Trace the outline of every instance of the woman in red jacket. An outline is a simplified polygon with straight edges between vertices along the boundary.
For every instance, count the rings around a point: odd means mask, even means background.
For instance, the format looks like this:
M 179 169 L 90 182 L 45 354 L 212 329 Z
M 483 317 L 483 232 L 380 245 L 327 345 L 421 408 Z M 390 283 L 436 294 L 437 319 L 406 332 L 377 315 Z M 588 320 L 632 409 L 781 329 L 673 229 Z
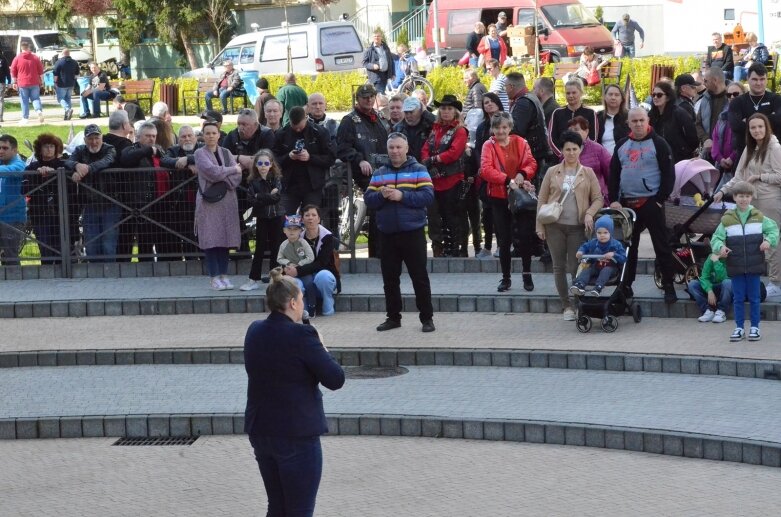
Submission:
M 522 188 L 528 192 L 534 192 L 534 185 L 530 182 L 536 174 L 537 164 L 526 140 L 516 135 L 511 135 L 513 120 L 509 114 L 502 112 L 494 115 L 491 120 L 491 130 L 493 137 L 484 143 L 482 150 L 480 176 L 487 184 L 487 193 L 490 203 L 499 248 L 502 277 L 497 290 L 502 293 L 511 287 L 511 267 L 510 246 L 512 239 L 513 229 L 516 225 L 523 245 L 519 250 L 522 260 L 524 289 L 531 292 L 534 288 L 531 273 L 531 260 L 535 227 L 535 214 L 532 210 L 514 215 L 509 211 L 507 197 L 508 189 Z
M 498 60 L 500 65 L 503 65 L 507 58 L 507 48 L 505 43 L 501 37 L 499 37 L 496 25 L 492 24 L 487 27 L 488 34 L 481 39 L 478 45 L 478 53 L 482 55 L 483 59 L 483 63 L 487 63 L 488 60 L 493 58 Z
M 423 164 L 428 168 L 433 182 L 438 213 L 441 218 L 441 225 L 445 239 L 443 255 L 453 257 L 466 257 L 468 235 L 466 209 L 461 194 L 466 192 L 464 189 L 465 153 L 468 137 L 466 129 L 460 124 L 460 113 L 463 107 L 461 102 L 453 95 L 448 94 L 439 102 L 434 103 L 439 108 L 438 115 L 428 139 L 422 148 L 421 157 Z

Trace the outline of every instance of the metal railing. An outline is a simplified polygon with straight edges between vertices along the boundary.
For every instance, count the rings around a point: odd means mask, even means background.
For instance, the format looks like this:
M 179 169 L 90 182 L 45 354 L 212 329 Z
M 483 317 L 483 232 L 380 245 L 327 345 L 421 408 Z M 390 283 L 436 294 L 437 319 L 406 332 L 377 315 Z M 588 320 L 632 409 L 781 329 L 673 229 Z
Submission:
M 401 30 L 406 28 L 408 37 L 410 42 L 415 40 L 424 41 L 426 26 L 428 19 L 428 5 L 423 5 L 413 10 L 406 16 L 393 25 L 388 35 L 389 41 L 396 41 Z
M 390 32 L 391 24 L 391 15 L 388 5 L 380 4 L 370 4 L 358 10 L 348 21 L 354 25 L 359 36 L 364 43 L 371 43 L 373 33 L 376 27 L 381 27 L 386 35 Z
M 187 169 L 136 168 L 132 169 L 106 169 L 79 182 L 70 170 L 60 169 L 45 175 L 33 170 L 22 173 L 0 173 L 0 178 L 22 176 L 14 191 L 5 183 L 5 203 L 0 208 L 0 265 L 21 265 L 54 264 L 60 266 L 62 278 L 71 278 L 72 265 L 81 262 L 108 262 L 200 260 L 203 256 L 195 232 L 195 212 L 198 178 Z M 337 238 L 342 206 L 349 209 L 347 216 L 351 222 L 355 217 L 351 167 L 340 163 L 332 169 L 323 194 L 323 225 L 330 228 Z M 255 238 L 255 225 L 246 187 L 242 185 L 236 189 L 241 233 L 241 247 L 230 254 L 232 258 L 251 258 L 250 244 Z M 341 243 L 340 249 L 355 258 L 356 232 L 350 232 L 349 239 Z

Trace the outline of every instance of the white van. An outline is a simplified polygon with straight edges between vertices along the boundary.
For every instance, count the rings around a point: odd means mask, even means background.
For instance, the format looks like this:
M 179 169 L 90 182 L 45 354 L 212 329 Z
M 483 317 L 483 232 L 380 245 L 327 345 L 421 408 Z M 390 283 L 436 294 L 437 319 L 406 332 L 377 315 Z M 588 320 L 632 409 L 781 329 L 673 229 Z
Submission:
M 15 56 L 21 53 L 21 42 L 28 42 L 32 51 L 42 60 L 45 68 L 51 68 L 58 59 L 61 51 L 66 48 L 70 49 L 70 56 L 84 67 L 92 60 L 91 54 L 83 49 L 79 43 L 69 35 L 52 30 L 43 31 L 27 30 L 2 30 L 0 34 L 0 49 L 10 64 Z
M 238 71 L 256 71 L 264 75 L 283 74 L 288 72 L 287 59 L 289 42 L 292 60 L 292 71 L 296 73 L 311 74 L 322 72 L 344 71 L 362 68 L 363 46 L 353 25 L 345 21 L 313 22 L 257 31 L 235 37 L 226 46 L 207 66 L 185 73 L 184 77 L 202 78 L 222 75 L 224 70 L 222 63 L 226 60 L 231 60 Z

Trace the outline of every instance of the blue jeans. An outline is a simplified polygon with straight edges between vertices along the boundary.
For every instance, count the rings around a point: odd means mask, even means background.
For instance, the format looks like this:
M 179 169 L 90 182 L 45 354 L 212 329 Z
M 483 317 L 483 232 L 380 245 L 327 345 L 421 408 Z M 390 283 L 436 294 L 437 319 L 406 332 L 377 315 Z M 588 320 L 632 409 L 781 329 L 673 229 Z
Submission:
M 717 298 L 716 310 L 727 312 L 732 302 L 732 283 L 729 278 L 720 283 L 713 284 L 713 291 Z M 707 295 L 702 288 L 699 280 L 696 279 L 689 282 L 688 286 L 688 290 L 694 299 L 699 308 L 701 313 L 703 313 L 710 308 L 707 298 Z
M 622 57 L 629 57 L 634 58 L 635 56 L 635 45 L 623 45 L 623 50 L 621 58 Z
M 268 500 L 267 517 L 309 517 L 313 515 L 322 471 L 322 451 L 319 436 L 307 437 L 257 436 L 250 438 L 266 491 Z
M 208 275 L 211 277 L 216 277 L 222 275 L 226 275 L 228 270 L 229 254 L 228 248 L 220 247 L 215 247 L 204 250 Z
M 590 285 L 599 286 L 601 289 L 607 283 L 617 268 L 616 266 L 606 266 L 601 269 L 597 268 L 595 264 L 591 264 L 578 275 L 576 279 L 576 283 L 582 284 L 585 286 Z
M 68 110 L 72 109 L 72 104 L 71 100 L 73 87 L 56 87 L 56 92 L 57 100 L 64 110 Z
M 228 97 L 238 97 L 244 94 L 244 92 L 240 90 L 233 90 L 229 91 L 226 89 L 220 89 L 218 95 L 220 99 L 222 106 L 222 110 L 227 113 L 228 109 Z M 215 96 L 213 91 L 205 93 L 205 98 L 206 106 L 207 110 L 212 110 L 212 100 Z
M 19 87 L 18 90 L 20 98 L 22 113 L 22 118 L 26 120 L 29 118 L 29 102 L 32 101 L 34 109 L 38 112 L 42 111 L 42 105 L 40 99 L 40 85 L 34 85 L 36 86 Z
M 743 66 L 735 64 L 734 71 L 733 70 L 734 80 L 737 81 L 741 81 L 747 78 L 747 68 Z
M 314 308 L 318 298 L 322 300 L 322 314 L 326 316 L 334 314 L 334 297 L 333 293 L 336 286 L 336 280 L 334 274 L 327 270 L 322 270 L 313 275 L 309 275 L 305 276 L 300 279 L 304 285 L 307 305 Z
M 102 101 L 112 98 L 112 92 L 105 90 L 97 90 L 87 97 L 81 96 L 82 114 L 91 114 L 95 117 L 100 117 L 101 109 L 100 105 Z M 92 111 L 90 111 L 89 100 L 92 99 Z
M 752 327 L 759 327 L 760 319 L 760 276 L 753 274 L 746 274 L 742 275 L 735 275 L 732 279 L 733 303 L 735 322 L 737 328 L 743 328 L 745 321 L 745 311 L 744 302 L 748 301 L 750 305 L 750 321 Z
M 479 57 L 472 57 L 470 56 L 469 60 L 469 64 L 470 68 L 474 68 L 476 69 L 478 67 Z
M 121 216 L 121 208 L 117 205 L 110 205 L 90 204 L 84 207 L 83 221 L 85 244 L 88 257 L 104 255 L 102 259 L 92 260 L 96 262 L 114 262 L 115 258 L 119 232 L 118 222 Z

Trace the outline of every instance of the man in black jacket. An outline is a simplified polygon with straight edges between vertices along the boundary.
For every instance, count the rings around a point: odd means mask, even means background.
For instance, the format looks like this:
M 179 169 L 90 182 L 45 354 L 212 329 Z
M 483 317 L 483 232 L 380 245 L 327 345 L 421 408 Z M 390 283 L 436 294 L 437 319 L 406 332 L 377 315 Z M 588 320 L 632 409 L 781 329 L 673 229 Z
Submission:
M 79 194 L 83 204 L 83 216 L 84 239 L 88 257 L 102 256 L 102 259 L 91 259 L 97 262 L 112 262 L 116 253 L 119 221 L 121 214 L 121 207 L 98 194 L 103 193 L 110 197 L 116 198 L 118 189 L 116 182 L 116 175 L 101 173 L 114 164 L 116 151 L 114 147 L 103 142 L 102 132 L 96 124 L 88 124 L 84 130 L 85 144 L 78 146 L 65 163 L 65 168 L 73 172 L 72 180 L 78 184 L 84 185 Z
M 181 241 L 184 254 L 194 254 L 199 252 L 195 238 L 193 226 L 197 185 L 194 179 L 197 175 L 194 158 L 194 152 L 203 145 L 198 142 L 193 127 L 184 124 L 179 130 L 177 144 L 169 148 L 161 160 L 162 166 L 171 170 L 172 189 L 176 189 L 171 198 L 171 204 L 174 205 L 172 227 L 175 232 L 179 234 L 176 239 Z
M 696 118 L 694 107 L 694 101 L 698 96 L 697 87 L 701 86 L 701 83 L 696 81 L 691 74 L 686 73 L 678 75 L 675 79 L 674 84 L 677 96 L 676 105 L 682 108 L 690 117 L 694 122 Z
M 366 68 L 369 81 L 379 93 L 384 93 L 386 89 L 388 81 L 394 79 L 395 75 L 395 70 L 393 56 L 388 46 L 383 39 L 383 33 L 377 30 L 373 35 L 373 42 L 365 52 L 363 62 L 363 66 Z
M 302 207 L 310 204 L 321 206 L 323 189 L 329 169 L 335 162 L 335 155 L 330 143 L 330 137 L 326 131 L 309 120 L 303 107 L 297 106 L 291 109 L 289 115 L 289 123 L 277 132 L 274 153 L 283 173 L 282 182 L 282 196 L 281 203 L 285 214 L 294 214 Z
M 60 57 L 55 64 L 53 68 L 53 73 L 57 99 L 64 110 L 64 120 L 70 120 L 72 116 L 73 112 L 71 100 L 73 89 L 76 84 L 76 78 L 79 74 L 80 70 L 79 65 L 70 55 L 69 49 L 63 49 Z
M 734 61 L 732 47 L 723 42 L 722 35 L 715 31 L 712 35 L 713 46 L 708 46 L 706 62 L 707 67 L 714 66 L 720 66 L 726 79 L 732 80 L 734 68 Z
M 781 97 L 777 94 L 767 90 L 767 69 L 761 63 L 755 63 L 749 68 L 748 75 L 749 91 L 731 101 L 729 105 L 728 119 L 732 132 L 732 147 L 737 150 L 737 156 L 740 157 L 745 147 L 746 120 L 755 113 L 764 113 L 769 119 L 775 136 L 781 140 Z

